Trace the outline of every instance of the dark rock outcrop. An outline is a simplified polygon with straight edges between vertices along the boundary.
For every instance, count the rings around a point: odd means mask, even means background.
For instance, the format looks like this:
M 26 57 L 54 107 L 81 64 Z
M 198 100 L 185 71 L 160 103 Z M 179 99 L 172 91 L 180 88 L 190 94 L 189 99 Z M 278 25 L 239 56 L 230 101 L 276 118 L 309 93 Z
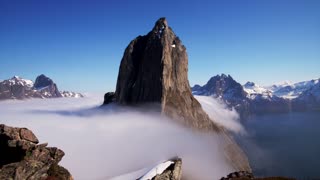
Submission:
M 233 172 L 227 175 L 227 177 L 223 177 L 219 180 L 229 180 L 244 179 L 254 179 L 254 177 L 252 173 L 244 171 L 236 171 L 238 172 Z
M 244 171 L 237 171 L 239 172 L 234 172 L 229 174 L 229 175 L 226 176 L 228 177 L 223 177 L 219 180 L 295 180 L 294 178 L 280 177 L 254 177 L 254 175 L 252 173 Z
M 107 104 L 111 103 L 115 101 L 115 93 L 113 92 L 109 92 L 104 95 L 104 100 L 103 104 Z
M 0 147 L 1 151 L 0 156 L 0 179 L 15 179 L 19 180 L 26 179 L 54 179 L 69 180 L 73 179 L 70 173 L 64 168 L 58 165 L 59 161 L 61 160 L 64 155 L 63 151 L 57 148 L 53 147 L 46 147 L 48 143 L 42 144 L 38 144 L 39 142 L 37 138 L 33 133 L 33 132 L 26 128 L 16 128 L 7 126 L 3 124 L 0 124 Z
M 114 102 L 120 105 L 138 105 L 151 103 L 159 105 L 156 107 L 162 114 L 167 116 L 179 123 L 197 130 L 219 134 L 225 141 L 225 157 L 236 170 L 246 170 L 250 171 L 250 167 L 246 156 L 234 141 L 227 133 L 224 128 L 219 126 L 212 121 L 202 108 L 200 104 L 192 95 L 188 80 L 188 59 L 186 49 L 179 38 L 177 37 L 169 26 L 165 18 L 160 18 L 155 24 L 154 28 L 147 35 L 138 37 L 130 42 L 124 53 L 119 70 L 116 89 L 114 97 L 109 94 L 105 95 L 104 105 Z
M 56 84 L 49 78 L 42 74 L 41 75 L 37 77 L 35 82 L 34 84 L 34 88 L 40 92 L 45 91 L 47 95 L 53 97 L 62 97 L 62 96 L 58 89 Z

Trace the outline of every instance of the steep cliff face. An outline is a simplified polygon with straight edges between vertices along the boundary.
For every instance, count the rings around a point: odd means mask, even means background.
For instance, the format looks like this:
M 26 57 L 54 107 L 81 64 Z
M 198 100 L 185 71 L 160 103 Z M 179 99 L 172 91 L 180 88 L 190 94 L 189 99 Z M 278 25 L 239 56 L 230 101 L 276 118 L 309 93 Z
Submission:
M 246 157 L 242 151 L 232 139 L 227 134 L 223 128 L 214 123 L 204 111 L 198 101 L 193 97 L 188 80 L 188 59 L 185 47 L 169 26 L 165 18 L 160 18 L 155 24 L 154 28 L 147 35 L 138 37 L 130 42 L 124 53 L 120 66 L 116 89 L 116 93 L 106 93 L 105 98 L 104 105 L 113 102 L 123 105 L 136 105 L 150 103 L 158 104 L 158 109 L 161 113 L 186 126 L 197 130 L 219 134 L 225 139 L 226 145 L 226 157 L 236 170 L 250 170 L 250 166 Z
M 186 49 L 182 44 L 180 40 L 168 25 L 165 18 L 159 18 L 151 32 L 144 36 L 139 36 L 130 43 L 126 49 L 121 62 L 115 95 L 115 101 L 120 104 L 127 105 L 147 103 L 158 103 L 162 106 L 160 108 L 162 113 L 188 126 L 200 129 L 220 131 L 220 128 L 213 123 L 202 109 L 199 103 L 192 95 L 188 80 L 188 59 Z M 108 99 L 106 102 L 110 102 Z

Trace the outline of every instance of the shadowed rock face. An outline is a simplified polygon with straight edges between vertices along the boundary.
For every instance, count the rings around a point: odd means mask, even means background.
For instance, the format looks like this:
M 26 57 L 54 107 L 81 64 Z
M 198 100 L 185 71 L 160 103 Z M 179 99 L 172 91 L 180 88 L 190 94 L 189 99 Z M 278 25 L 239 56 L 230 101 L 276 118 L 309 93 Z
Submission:
M 160 18 L 155 24 L 154 28 L 147 35 L 138 37 L 130 42 L 124 53 L 120 66 L 115 94 L 109 93 L 105 95 L 104 105 L 113 102 L 123 105 L 136 105 L 152 103 L 159 105 L 157 107 L 161 113 L 188 127 L 198 130 L 207 132 L 218 133 L 225 139 L 226 158 L 236 170 L 246 170 L 250 171 L 250 167 L 247 159 L 242 151 L 232 139 L 227 134 L 223 128 L 215 124 L 204 111 L 199 103 L 192 95 L 188 80 L 188 59 L 185 47 L 169 26 L 165 18 Z
M 151 32 L 144 36 L 139 36 L 130 43 L 126 49 L 123 56 L 120 67 L 114 101 L 120 104 L 126 105 L 130 105 L 148 103 L 160 103 L 161 112 L 178 121 L 190 127 L 208 130 L 220 131 L 220 128 L 215 125 L 209 118 L 207 114 L 203 111 L 199 103 L 192 95 L 189 84 L 187 75 L 188 69 L 188 59 L 186 49 L 182 44 L 180 40 L 168 25 L 165 18 L 159 18 Z M 109 99 L 105 99 L 105 104 L 110 103 Z
M 63 151 L 57 148 L 53 147 L 46 147 L 48 143 L 38 145 L 39 142 L 36 136 L 29 130 L 25 128 L 15 128 L 0 124 L 0 147 L 1 151 L 0 156 L 0 179 L 18 179 L 16 180 L 25 179 L 54 179 L 69 180 L 73 179 L 69 172 L 58 164 L 64 155 Z
M 42 74 L 41 75 L 37 77 L 35 82 L 34 87 L 35 89 L 45 89 L 50 94 L 54 97 L 62 97 L 62 96 L 58 89 L 56 84 L 49 78 Z M 41 91 L 43 90 L 39 90 Z

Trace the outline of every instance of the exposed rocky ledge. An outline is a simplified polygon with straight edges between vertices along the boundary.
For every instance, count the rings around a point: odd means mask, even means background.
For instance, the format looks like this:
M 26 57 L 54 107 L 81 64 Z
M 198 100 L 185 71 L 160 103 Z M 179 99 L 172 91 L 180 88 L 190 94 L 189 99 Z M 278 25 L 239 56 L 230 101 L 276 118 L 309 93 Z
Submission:
M 147 173 L 138 179 L 139 180 L 181 180 L 182 174 L 182 162 L 181 158 L 175 158 L 164 162 L 158 165 L 152 169 Z
M 22 128 L 10 127 L 0 123 L 0 151 L 1 149 L 0 158 L 0 179 L 13 179 L 17 180 L 34 179 L 51 180 L 55 179 L 64 180 L 71 180 L 73 179 L 70 173 L 64 168 L 58 165 L 58 164 L 64 155 L 63 151 L 55 147 L 47 147 L 47 143 L 39 144 L 38 145 L 39 141 L 32 131 L 26 128 Z

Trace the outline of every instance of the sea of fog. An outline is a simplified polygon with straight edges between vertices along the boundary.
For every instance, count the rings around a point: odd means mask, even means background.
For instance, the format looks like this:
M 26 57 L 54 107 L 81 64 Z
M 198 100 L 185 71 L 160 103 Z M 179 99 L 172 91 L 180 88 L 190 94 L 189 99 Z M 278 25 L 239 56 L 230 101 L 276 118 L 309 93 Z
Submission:
M 196 133 L 178 125 L 173 122 L 150 111 L 139 111 L 127 108 L 123 108 L 112 105 L 102 110 L 98 108 L 102 103 L 103 95 L 89 95 L 80 99 L 71 98 L 15 100 L 0 101 L 0 123 L 12 126 L 29 128 L 35 133 L 41 143 L 49 142 L 49 146 L 55 146 L 60 148 L 66 153 L 60 164 L 67 168 L 76 179 L 103 179 L 130 180 L 139 177 L 156 165 L 170 158 L 178 156 L 183 159 L 183 178 L 188 179 L 218 179 L 233 171 L 223 157 L 223 142 L 218 135 L 212 135 Z M 277 114 L 254 116 L 240 122 L 239 117 L 235 110 L 228 109 L 221 101 L 208 97 L 196 96 L 204 109 L 215 122 L 225 127 L 231 132 L 247 154 L 254 172 L 256 176 L 285 176 L 301 178 L 320 178 L 320 161 L 319 157 L 320 149 L 320 130 L 320 112 L 304 113 Z
M 32 130 L 42 143 L 49 142 L 49 146 L 57 146 L 66 153 L 60 164 L 67 168 L 76 179 L 135 179 L 142 175 L 154 166 L 170 158 L 178 156 L 183 159 L 183 177 L 187 179 L 218 179 L 235 170 L 224 160 L 223 142 L 219 136 L 193 132 L 176 124 L 171 120 L 162 117 L 150 111 L 139 111 L 131 109 L 118 107 L 114 105 L 109 106 L 103 110 L 96 108 L 102 104 L 103 96 L 90 95 L 84 98 L 31 99 L 25 100 L 9 100 L 0 102 L 0 123 L 17 127 L 26 127 Z M 244 130 L 239 122 L 239 115 L 233 110 L 229 110 L 220 102 L 208 97 L 199 97 L 204 107 L 215 120 L 236 134 L 245 134 Z

